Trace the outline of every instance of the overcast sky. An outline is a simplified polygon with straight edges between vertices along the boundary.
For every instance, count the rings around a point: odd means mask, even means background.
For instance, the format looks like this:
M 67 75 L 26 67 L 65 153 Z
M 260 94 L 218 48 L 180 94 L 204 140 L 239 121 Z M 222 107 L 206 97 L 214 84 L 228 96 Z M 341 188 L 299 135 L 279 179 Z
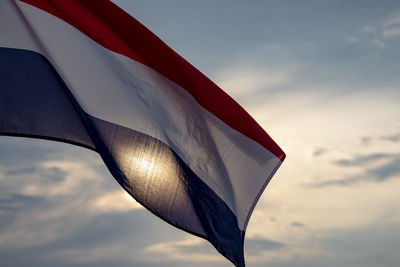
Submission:
M 219 85 L 242 105 L 286 152 L 287 158 L 263 194 L 249 223 L 245 244 L 247 266 L 289 267 L 338 266 L 366 267 L 371 266 L 398 266 L 400 259 L 400 119 L 400 1 L 216 1 L 114 0 L 117 4 L 140 21 L 180 54 Z M 77 266 L 81 267 L 132 266 L 232 266 L 205 241 L 172 227 L 147 211 L 126 195 L 94 152 L 62 143 L 24 138 L 0 137 L 0 266 Z

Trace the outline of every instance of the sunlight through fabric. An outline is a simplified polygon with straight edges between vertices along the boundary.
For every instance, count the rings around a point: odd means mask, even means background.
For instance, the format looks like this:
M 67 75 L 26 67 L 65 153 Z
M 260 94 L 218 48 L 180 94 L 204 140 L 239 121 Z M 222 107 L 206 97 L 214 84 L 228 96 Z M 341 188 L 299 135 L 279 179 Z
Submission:
M 245 110 L 210 80 L 172 50 L 157 37 L 136 20 L 108 0 L 90 1 L 32 0 L 8 0 L 0 2 L 0 111 L 0 134 L 41 138 L 71 143 L 91 149 L 99 154 L 110 172 L 122 187 L 144 207 L 170 224 L 210 241 L 219 252 L 238 266 L 244 266 L 243 244 L 245 231 L 253 210 L 261 194 L 285 157 L 284 152 Z

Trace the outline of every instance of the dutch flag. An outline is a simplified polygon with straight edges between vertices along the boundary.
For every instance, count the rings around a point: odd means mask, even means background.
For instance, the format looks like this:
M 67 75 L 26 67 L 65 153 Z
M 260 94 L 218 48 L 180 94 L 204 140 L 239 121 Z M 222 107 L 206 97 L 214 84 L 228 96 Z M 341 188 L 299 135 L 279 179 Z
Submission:
M 5 135 L 34 137 L 61 141 L 85 147 L 98 152 L 112 174 L 122 187 L 147 209 L 172 225 L 210 241 L 220 253 L 238 266 L 244 266 L 243 244 L 246 227 L 257 200 L 285 157 L 284 153 L 250 115 L 222 90 L 171 49 L 140 23 L 108 0 L 1 0 L 0 5 L 0 134 Z

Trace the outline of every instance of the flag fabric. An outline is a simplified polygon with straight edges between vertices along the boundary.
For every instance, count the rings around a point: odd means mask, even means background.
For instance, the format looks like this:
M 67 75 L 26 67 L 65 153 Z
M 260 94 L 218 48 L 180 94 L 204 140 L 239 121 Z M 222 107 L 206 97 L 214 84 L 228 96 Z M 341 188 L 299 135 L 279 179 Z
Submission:
M 140 23 L 108 0 L 2 0 L 0 4 L 0 134 L 4 135 L 33 137 L 61 141 L 89 148 L 99 153 L 111 173 L 122 187 L 147 209 L 169 223 L 188 232 L 206 239 L 213 244 L 218 251 L 237 266 L 244 266 L 243 242 L 245 230 L 254 207 L 264 189 L 284 159 L 286 155 L 248 113 L 216 85 L 176 53 Z

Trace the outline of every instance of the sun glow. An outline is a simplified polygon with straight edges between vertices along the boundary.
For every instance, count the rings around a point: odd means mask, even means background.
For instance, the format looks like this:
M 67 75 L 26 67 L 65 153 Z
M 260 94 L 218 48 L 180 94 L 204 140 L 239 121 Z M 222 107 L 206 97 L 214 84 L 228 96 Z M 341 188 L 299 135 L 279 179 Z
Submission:
M 155 166 L 156 166 L 154 157 L 148 157 L 148 155 L 146 155 L 142 158 L 138 158 L 136 159 L 136 163 L 137 171 L 140 173 L 144 175 L 148 175 L 153 172 L 155 172 Z

